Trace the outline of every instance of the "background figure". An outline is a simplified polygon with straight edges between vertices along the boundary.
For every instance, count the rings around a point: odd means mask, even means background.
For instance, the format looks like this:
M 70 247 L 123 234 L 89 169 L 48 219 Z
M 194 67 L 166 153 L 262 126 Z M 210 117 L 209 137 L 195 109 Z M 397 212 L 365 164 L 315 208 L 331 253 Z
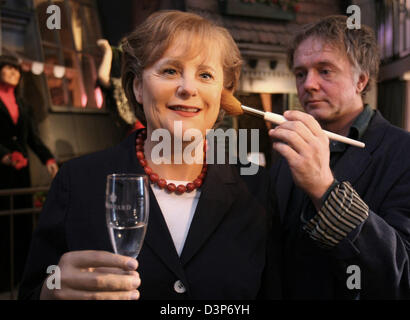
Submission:
M 122 53 L 120 48 L 111 47 L 107 39 L 101 39 L 97 41 L 97 45 L 103 50 L 103 57 L 100 65 L 98 71 L 97 85 L 99 85 L 104 94 L 107 107 L 113 115 L 118 126 L 125 127 L 127 134 L 144 127 L 135 115 L 135 111 L 129 104 L 121 83 L 121 67 Z
M 0 184 L 0 189 L 25 188 L 30 186 L 30 176 L 28 162 L 28 145 L 47 167 L 48 171 L 53 178 L 59 169 L 53 156 L 49 150 L 43 143 L 40 138 L 30 115 L 31 109 L 16 93 L 16 89 L 20 81 L 21 75 L 20 63 L 16 57 L 4 55 L 0 57 Z M 14 235 L 15 279 L 16 283 L 20 280 L 25 262 L 32 231 L 32 215 L 16 215 L 14 219 Z M 1 251 L 0 268 L 0 291 L 8 290 L 10 285 L 10 248 L 10 216 L 0 216 Z M 28 195 L 14 196 L 14 208 L 32 208 L 32 197 Z M 0 202 L 0 210 L 9 210 L 9 197 L 1 197 Z
M 284 296 L 289 299 L 410 299 L 410 133 L 389 124 L 379 113 L 363 103 L 363 97 L 369 88 L 370 81 L 378 79 L 379 55 L 373 31 L 362 23 L 361 29 L 348 29 L 345 16 L 330 16 L 307 26 L 296 35 L 288 56 L 289 67 L 295 75 L 298 97 L 306 113 L 298 111 L 288 111 L 283 115 L 289 120 L 269 132 L 276 141 L 273 148 L 283 156 L 273 167 L 272 173 L 277 192 L 284 237 Z M 362 141 L 367 145 L 363 149 L 333 141 L 329 141 L 321 128 Z

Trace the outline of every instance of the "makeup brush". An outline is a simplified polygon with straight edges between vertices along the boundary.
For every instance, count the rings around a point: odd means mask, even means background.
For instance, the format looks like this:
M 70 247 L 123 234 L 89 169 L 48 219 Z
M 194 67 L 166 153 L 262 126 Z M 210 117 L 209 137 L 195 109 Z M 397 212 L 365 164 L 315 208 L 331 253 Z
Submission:
M 262 111 L 242 105 L 228 90 L 223 90 L 221 98 L 221 106 L 228 114 L 233 115 L 240 115 L 245 112 L 255 116 L 261 117 L 265 120 L 271 122 L 275 124 L 280 124 L 288 120 L 281 115 L 270 112 L 266 112 Z M 365 143 L 339 135 L 329 131 L 323 130 L 325 134 L 329 137 L 329 139 L 345 143 L 356 147 L 365 148 Z

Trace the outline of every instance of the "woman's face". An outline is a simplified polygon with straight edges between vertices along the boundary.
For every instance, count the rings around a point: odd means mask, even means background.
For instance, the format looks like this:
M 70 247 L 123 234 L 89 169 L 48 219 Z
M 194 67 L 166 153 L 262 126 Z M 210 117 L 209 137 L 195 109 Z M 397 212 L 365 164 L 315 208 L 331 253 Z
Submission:
M 189 49 L 196 47 L 192 43 L 188 44 L 182 36 L 173 42 L 160 59 L 143 71 L 142 81 L 134 80 L 134 93 L 137 101 L 142 104 L 147 121 L 148 132 L 161 128 L 168 130 L 172 136 L 179 135 L 174 129 L 174 123 L 180 120 L 182 124 L 182 134 L 188 129 L 199 129 L 204 136 L 207 129 L 212 128 L 219 114 L 221 94 L 223 87 L 223 71 L 221 54 L 219 45 L 207 43 L 206 47 L 197 54 L 192 55 Z M 202 46 L 206 45 L 195 40 Z
M 1 68 L 0 76 L 1 82 L 2 82 L 11 86 L 17 86 L 19 82 L 20 78 L 20 74 L 19 70 L 15 67 L 10 65 L 4 65 L 2 69 Z

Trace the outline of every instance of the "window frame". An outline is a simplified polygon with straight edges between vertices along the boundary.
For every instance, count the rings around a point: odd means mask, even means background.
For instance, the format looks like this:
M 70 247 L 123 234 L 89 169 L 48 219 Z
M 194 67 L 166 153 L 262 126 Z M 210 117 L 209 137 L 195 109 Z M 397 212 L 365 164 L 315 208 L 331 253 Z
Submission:
M 408 30 L 407 25 L 410 25 L 410 19 L 409 15 L 410 5 L 410 0 L 396 0 L 392 1 L 384 1 L 380 3 L 378 20 L 377 25 L 377 37 L 381 52 L 381 57 L 384 63 L 389 61 L 402 58 L 410 54 L 410 42 L 408 42 Z M 391 42 L 389 45 L 387 42 L 388 35 L 387 34 L 388 30 L 391 30 Z
M 72 69 L 79 73 L 80 85 L 82 86 L 81 93 L 87 94 L 87 89 L 84 80 L 83 69 L 79 60 L 79 55 L 84 55 L 88 59 L 93 56 L 94 64 L 91 77 L 97 79 L 97 74 L 99 57 L 86 50 L 77 50 L 72 29 L 70 23 L 70 33 L 71 43 L 70 47 L 64 47 L 61 42 L 61 37 L 55 32 L 55 43 L 44 40 L 40 29 L 38 16 L 36 10 L 36 6 L 33 0 L 33 9 L 35 18 L 37 22 L 40 42 L 41 57 L 45 64 L 45 46 L 58 50 L 58 65 L 66 67 L 66 72 L 69 67 L 64 65 L 64 57 L 66 53 L 73 54 L 73 65 Z M 78 106 L 73 103 L 66 105 L 57 105 L 53 103 L 49 85 L 48 82 L 47 76 L 44 72 L 42 76 L 44 80 L 43 83 L 46 97 L 48 101 L 48 110 L 54 113 L 98 114 L 109 114 L 104 98 L 101 108 L 93 107 L 87 107 Z M 97 38 L 102 38 L 102 35 L 98 10 L 95 0 L 71 0 L 72 2 L 76 2 L 81 6 L 80 13 L 82 27 L 86 28 L 83 22 L 85 18 L 84 6 L 87 6 L 93 10 L 93 15 L 97 18 L 96 29 L 98 33 Z M 70 0 L 61 0 L 61 2 L 57 4 L 64 7 L 64 12 L 66 21 L 71 22 L 72 16 L 72 9 L 70 5 Z M 65 95 L 69 94 L 68 86 L 67 82 L 70 80 L 65 76 L 61 79 L 66 83 L 63 87 L 64 93 Z M 51 5 L 55 4 L 53 0 L 46 0 L 45 2 Z M 88 38 L 87 32 L 84 38 Z M 88 39 L 82 39 L 86 41 Z

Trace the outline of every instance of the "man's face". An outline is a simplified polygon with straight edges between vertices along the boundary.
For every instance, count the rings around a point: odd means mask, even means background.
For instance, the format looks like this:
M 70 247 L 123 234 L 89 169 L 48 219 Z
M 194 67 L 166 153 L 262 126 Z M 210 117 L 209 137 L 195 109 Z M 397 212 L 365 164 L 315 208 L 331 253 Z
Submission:
M 303 41 L 297 48 L 294 54 L 293 69 L 296 79 L 296 83 L 299 99 L 305 111 L 310 114 L 321 124 L 326 127 L 327 124 L 340 122 L 344 123 L 348 122 L 353 114 L 353 118 L 357 115 L 357 111 L 363 107 L 360 92 L 358 89 L 358 75 L 355 75 L 351 64 L 347 56 L 338 49 L 331 45 L 317 38 L 311 37 Z

